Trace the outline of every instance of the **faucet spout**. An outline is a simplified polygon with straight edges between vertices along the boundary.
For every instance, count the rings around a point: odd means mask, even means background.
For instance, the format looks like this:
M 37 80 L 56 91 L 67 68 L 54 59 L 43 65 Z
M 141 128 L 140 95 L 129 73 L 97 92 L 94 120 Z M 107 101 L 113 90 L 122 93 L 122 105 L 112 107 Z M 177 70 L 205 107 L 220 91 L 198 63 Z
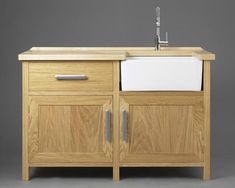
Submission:
M 166 31 L 166 40 L 164 41 L 161 40 L 160 35 L 160 7 L 156 7 L 156 26 L 155 41 L 155 50 L 160 50 L 160 47 L 163 46 L 168 46 L 168 35 Z

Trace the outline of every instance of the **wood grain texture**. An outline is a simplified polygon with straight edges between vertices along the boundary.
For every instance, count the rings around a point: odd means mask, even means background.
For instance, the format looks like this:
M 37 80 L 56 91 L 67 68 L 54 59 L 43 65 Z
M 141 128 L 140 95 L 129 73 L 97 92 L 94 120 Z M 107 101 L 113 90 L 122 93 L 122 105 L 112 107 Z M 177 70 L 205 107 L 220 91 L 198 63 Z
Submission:
M 29 171 L 28 147 L 28 133 L 27 135 L 28 127 L 28 64 L 27 62 L 23 62 L 22 67 L 22 79 L 23 77 L 22 84 L 22 178 L 24 181 L 28 181 L 29 179 Z
M 63 162 L 55 163 L 56 162 L 50 163 L 50 162 L 48 163 L 44 163 L 46 162 L 42 163 L 38 162 L 39 163 L 29 163 L 30 167 L 113 167 L 113 164 L 109 162 L 92 162 L 88 161 L 90 162 L 84 162 L 80 163 L 74 162 L 68 162 L 70 163 L 66 162 L 67 163 Z
M 208 61 L 204 61 L 203 79 L 204 99 L 204 109 L 205 109 L 204 113 L 205 119 L 204 118 L 205 129 L 204 133 L 205 139 L 205 143 L 204 164 L 204 168 L 203 179 L 205 180 L 209 180 L 210 178 L 210 62 Z
M 193 148 L 193 139 L 192 110 L 192 106 L 131 106 L 129 116 L 130 116 L 129 141 L 129 152 L 132 153 L 148 153 L 148 154 L 161 152 L 166 153 L 176 153 L 187 152 L 191 153 Z
M 112 159 L 108 159 L 104 153 L 82 153 L 64 152 L 51 152 L 45 153 L 45 152 L 43 153 L 38 153 L 34 156 L 30 162 L 30 164 L 39 163 L 43 163 L 47 164 L 50 163 L 53 165 L 54 162 L 55 164 L 62 163 L 77 163 L 78 165 L 80 164 L 92 162 L 90 163 L 108 163 L 112 164 Z
M 38 127 L 39 131 L 39 152 L 76 152 L 81 153 L 79 152 L 89 153 L 102 152 L 103 145 L 102 142 L 103 134 L 102 117 L 103 113 L 102 106 L 67 106 L 43 105 L 39 107 L 39 123 Z
M 70 96 L 69 98 L 64 96 L 36 96 L 34 97 L 30 97 L 30 107 L 29 138 L 29 149 L 30 163 L 44 163 L 53 162 L 57 163 L 62 162 L 112 162 L 112 144 L 105 140 L 105 119 L 104 114 L 107 109 L 112 113 L 112 97 L 108 96 Z
M 113 83 L 114 87 L 113 102 L 113 110 L 114 108 L 113 119 L 114 126 L 113 133 L 113 142 L 114 140 L 113 147 L 113 180 L 115 181 L 119 181 L 120 177 L 119 158 L 119 95 L 120 77 L 119 79 L 120 71 L 120 66 L 118 61 L 113 63 Z
M 120 91 L 119 95 L 122 96 L 146 96 L 144 97 L 149 96 L 182 96 L 180 97 L 184 96 L 188 97 L 189 96 L 202 96 L 204 95 L 203 91 L 169 91 L 171 92 L 167 91 L 149 91 L 151 92 L 147 91 Z
M 29 63 L 29 91 L 56 91 L 60 92 L 65 91 L 112 91 L 113 89 L 112 63 L 108 63 L 103 61 L 94 61 L 90 62 L 86 61 L 84 62 L 65 62 L 61 63 L 57 62 L 45 62 Z M 56 80 L 55 75 L 76 75 L 78 74 L 82 74 L 87 76 L 89 78 L 86 80 L 59 80 L 61 81 Z
M 167 153 L 163 153 L 159 152 L 160 153 L 146 153 L 142 154 L 138 153 L 138 154 L 131 153 L 127 154 L 125 158 L 120 162 L 123 163 L 129 163 L 127 164 L 134 163 L 142 163 L 140 164 L 154 163 L 158 164 L 163 163 L 186 163 L 184 164 L 191 163 L 199 163 L 203 162 L 197 157 L 197 154 L 191 153 L 183 153 L 185 152 L 179 153 L 175 153 L 171 152 Z
M 48 50 L 48 48 L 44 48 L 44 49 L 41 48 L 37 50 L 35 49 L 31 49 L 25 52 L 18 55 L 18 59 L 22 61 L 28 60 L 26 61 L 38 60 L 42 61 L 47 60 L 68 60 L 72 61 L 77 60 L 122 60 L 126 58 L 126 55 L 124 51 L 110 51 L 98 50 L 90 52 L 91 51 L 83 50 L 77 50 L 73 48 L 65 48 L 68 50 L 60 50 L 55 48 L 54 50 Z
M 125 109 L 128 113 L 128 142 L 121 142 L 121 162 L 142 162 L 142 160 L 146 162 L 199 162 L 203 161 L 204 148 L 203 123 L 203 97 L 190 97 L 182 103 L 181 98 L 169 96 L 167 98 L 159 96 L 151 99 L 143 97 L 141 98 L 133 96 L 129 96 L 122 99 L 122 104 L 121 108 Z
M 121 162 L 120 165 L 122 167 L 202 167 L 204 166 L 204 162 L 198 162 L 194 163 L 186 162 L 176 162 L 172 163 L 166 162 L 158 162 L 160 163 L 152 162 L 154 163 L 148 162 L 149 163 L 144 162 L 132 163 L 134 162 L 130 163 L 126 162 Z
M 196 57 L 202 60 L 214 60 L 216 56 L 212 53 L 208 52 L 203 49 L 199 47 L 162 47 L 160 51 L 156 51 L 154 47 L 34 47 L 29 50 L 18 55 L 19 60 L 77 60 L 123 60 L 127 57 L 136 56 L 191 56 Z
M 108 92 L 102 91 L 88 91 L 90 92 L 84 91 L 30 91 L 28 94 L 31 96 L 103 96 L 112 95 L 115 93 L 112 91 Z
M 122 98 L 130 104 L 135 105 L 137 105 L 141 103 L 142 105 L 146 104 L 157 105 L 172 105 L 170 104 L 179 105 L 183 105 L 187 104 L 188 105 L 203 104 L 203 96 L 201 95 L 195 96 L 187 95 L 186 91 L 183 96 L 178 95 L 168 96 L 165 95 L 163 96 L 157 94 L 154 96 L 140 96 L 142 95 L 136 96 L 122 96 Z M 144 101 L 145 102 L 140 102 L 140 101 Z

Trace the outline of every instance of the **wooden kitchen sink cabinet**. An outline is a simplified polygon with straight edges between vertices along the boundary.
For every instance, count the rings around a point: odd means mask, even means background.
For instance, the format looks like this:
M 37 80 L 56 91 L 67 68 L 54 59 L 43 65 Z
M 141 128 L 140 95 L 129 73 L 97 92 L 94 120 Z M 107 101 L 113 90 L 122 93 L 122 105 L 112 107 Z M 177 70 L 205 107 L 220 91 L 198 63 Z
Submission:
M 100 47 L 92 48 L 75 48 L 33 48 L 19 55 L 19 59 L 22 63 L 23 76 L 22 141 L 22 180 L 29 180 L 29 167 L 89 167 L 93 166 L 113 168 L 113 180 L 119 181 L 121 167 L 200 167 L 204 168 L 203 177 L 204 181 L 210 179 L 210 61 L 216 59 L 214 55 L 200 48 L 163 48 L 157 52 L 153 47 L 137 48 L 104 48 Z M 157 56 L 175 57 L 180 56 L 198 58 L 203 64 L 202 91 L 122 91 L 121 84 L 121 61 L 129 57 L 138 57 Z

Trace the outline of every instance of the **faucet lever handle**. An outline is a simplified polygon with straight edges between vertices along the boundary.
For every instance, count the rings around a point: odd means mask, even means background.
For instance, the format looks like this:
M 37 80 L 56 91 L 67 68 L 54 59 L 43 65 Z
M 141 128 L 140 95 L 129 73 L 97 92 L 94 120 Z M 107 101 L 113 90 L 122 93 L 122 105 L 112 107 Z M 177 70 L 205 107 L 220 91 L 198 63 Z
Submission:
M 169 44 L 168 39 L 168 32 L 166 32 L 166 39 L 164 41 L 160 40 L 159 43 L 160 46 L 164 46 L 164 47 L 168 46 L 168 42 Z

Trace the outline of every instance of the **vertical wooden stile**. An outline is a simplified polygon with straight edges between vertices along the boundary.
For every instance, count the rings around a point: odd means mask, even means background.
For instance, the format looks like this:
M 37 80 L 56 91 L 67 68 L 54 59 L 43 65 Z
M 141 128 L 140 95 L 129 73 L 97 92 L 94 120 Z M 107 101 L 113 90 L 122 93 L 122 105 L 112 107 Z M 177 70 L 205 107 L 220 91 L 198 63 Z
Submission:
M 210 178 L 210 61 L 204 61 L 203 73 L 203 77 L 204 99 L 204 117 L 205 135 L 205 143 L 204 160 L 204 166 L 203 179 L 205 180 L 209 180 Z
M 23 62 L 22 65 L 22 78 L 23 76 L 22 85 L 22 178 L 24 181 L 28 181 L 29 179 L 29 173 L 28 154 L 28 136 L 27 132 L 28 128 L 28 62 Z
M 119 78 L 119 61 L 115 61 L 113 64 L 113 92 L 114 90 L 113 99 L 113 180 L 115 181 L 119 181 L 120 177 L 119 166 Z

